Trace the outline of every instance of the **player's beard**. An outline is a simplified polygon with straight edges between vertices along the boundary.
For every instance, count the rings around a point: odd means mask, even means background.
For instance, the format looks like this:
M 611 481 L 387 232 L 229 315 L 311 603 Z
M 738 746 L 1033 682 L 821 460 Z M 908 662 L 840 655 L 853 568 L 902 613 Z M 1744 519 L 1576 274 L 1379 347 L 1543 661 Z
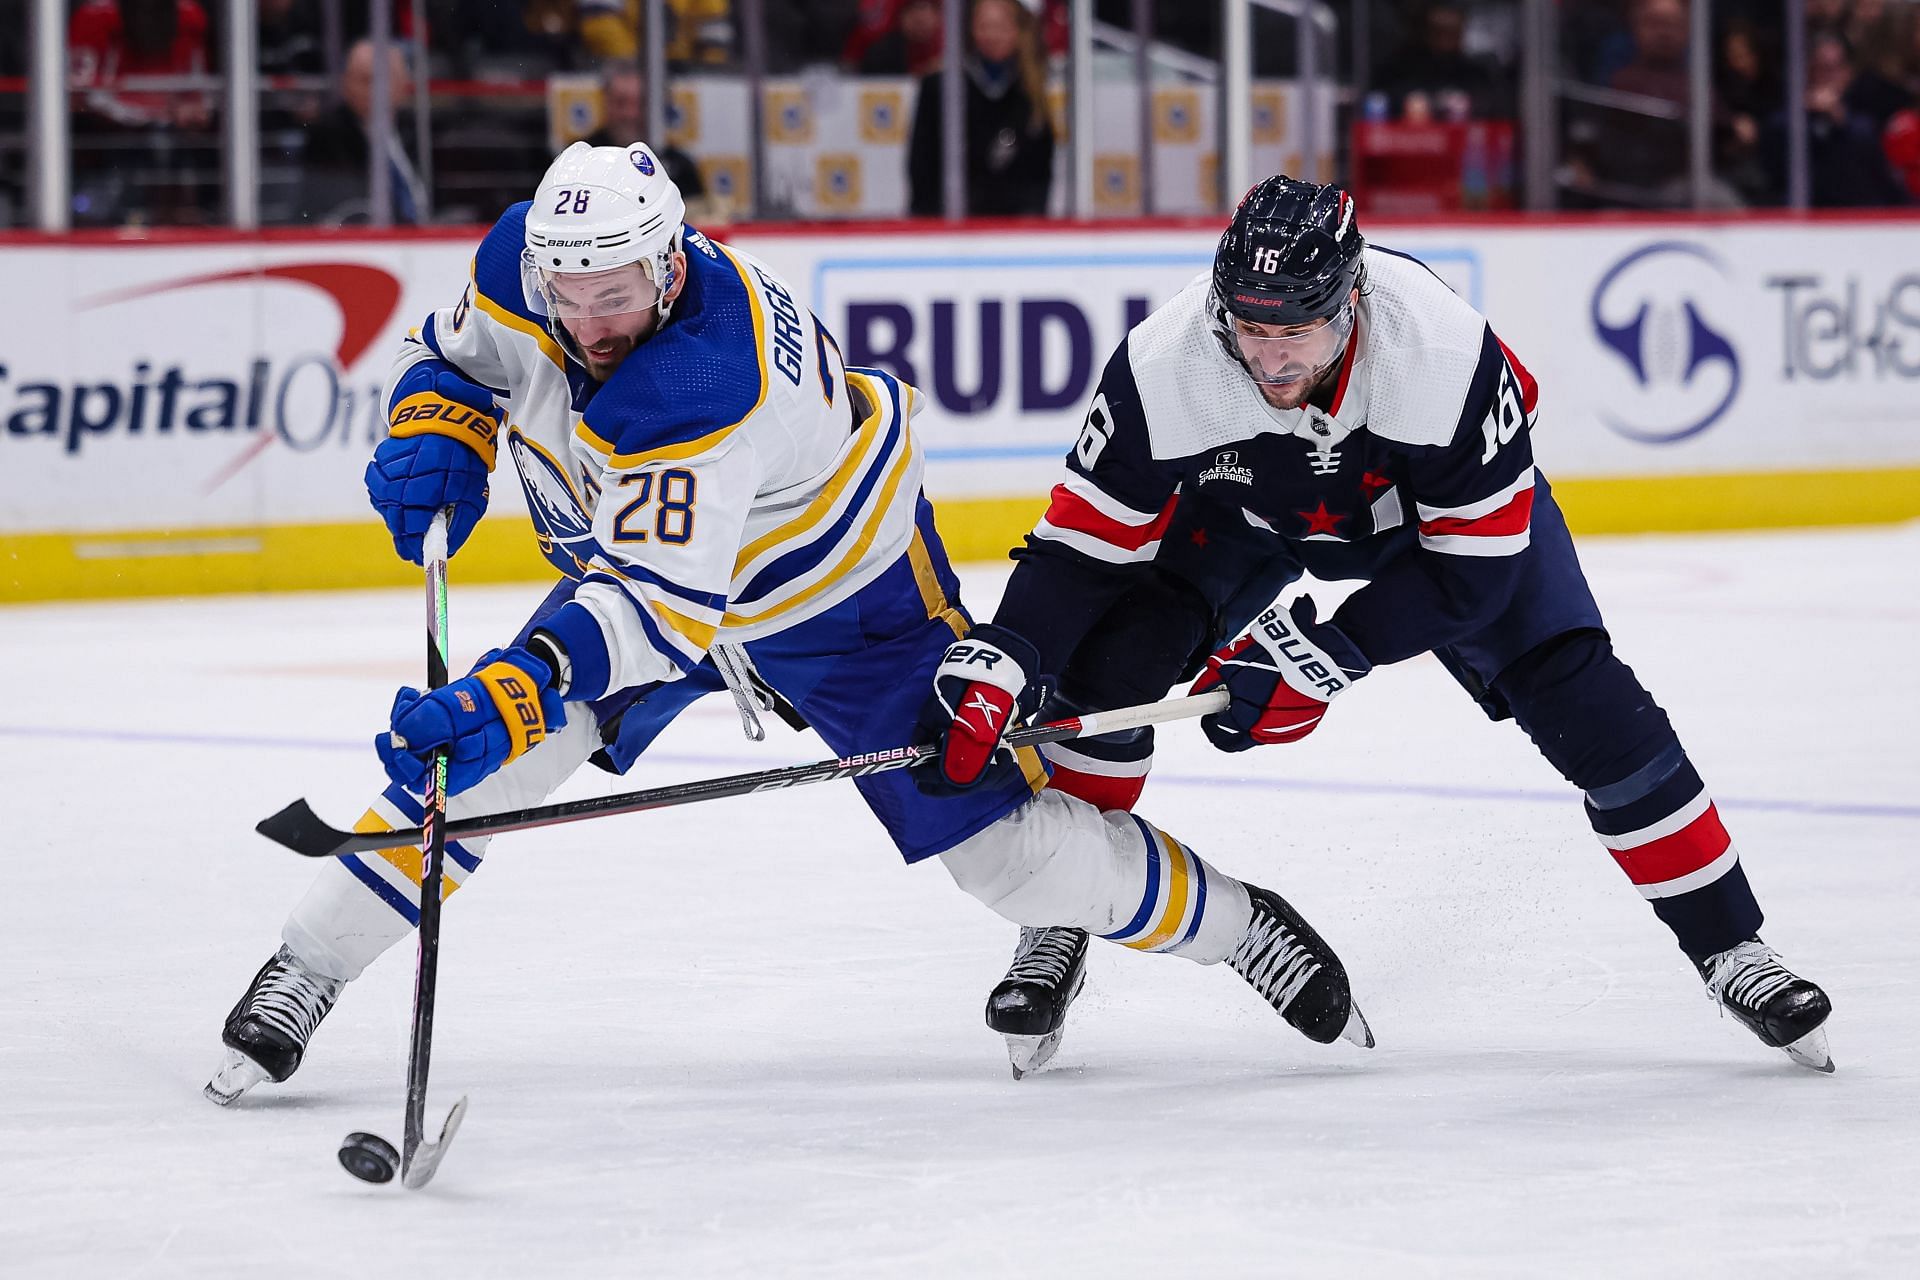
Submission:
M 1314 392 L 1332 376 L 1338 364 L 1337 360 L 1317 371 L 1301 370 L 1302 375 L 1289 382 L 1278 383 L 1255 380 L 1255 386 L 1265 401 L 1275 409 L 1284 411 L 1301 408 Z M 1292 373 L 1290 368 L 1282 372 Z
M 634 339 L 624 336 L 617 336 L 603 341 L 594 348 L 582 348 L 589 376 L 600 382 L 606 382 L 637 344 Z
M 660 322 L 657 312 L 647 311 L 636 333 L 611 332 L 596 338 L 592 344 L 584 343 L 572 326 L 567 326 L 567 332 L 590 377 L 602 384 L 609 379 L 628 356 L 658 329 Z

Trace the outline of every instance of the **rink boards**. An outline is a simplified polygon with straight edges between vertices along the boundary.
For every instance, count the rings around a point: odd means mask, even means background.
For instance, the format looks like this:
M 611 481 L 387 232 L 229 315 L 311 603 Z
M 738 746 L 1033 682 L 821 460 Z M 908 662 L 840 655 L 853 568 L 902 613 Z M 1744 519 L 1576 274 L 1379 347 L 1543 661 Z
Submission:
M 394 343 L 465 286 L 473 233 L 168 236 L 151 240 L 0 238 L 0 260 L 18 303 L 0 323 L 0 600 L 367 585 L 408 581 L 366 504 L 359 475 L 381 430 L 380 387 Z M 1577 527 L 1593 532 L 1875 522 L 1920 516 L 1920 222 L 1856 216 L 1821 220 L 1501 222 L 1434 226 L 1370 224 L 1373 242 L 1417 256 L 1484 312 L 1543 388 L 1536 451 Z M 955 230 L 753 228 L 729 236 L 785 273 L 840 342 L 849 363 L 886 366 L 928 393 L 916 426 L 929 457 L 927 480 L 956 559 L 997 559 L 1035 520 L 1104 362 L 1127 328 L 1207 266 L 1216 230 L 1186 223 Z M 466 581 L 504 580 L 543 573 L 513 484 L 495 485 L 492 513 L 458 563 Z

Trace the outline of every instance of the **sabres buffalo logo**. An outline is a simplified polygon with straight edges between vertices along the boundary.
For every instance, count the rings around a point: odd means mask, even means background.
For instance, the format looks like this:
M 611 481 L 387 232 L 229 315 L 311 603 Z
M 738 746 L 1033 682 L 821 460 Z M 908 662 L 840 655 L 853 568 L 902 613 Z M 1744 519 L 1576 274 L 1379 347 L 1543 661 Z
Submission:
M 603 553 L 593 534 L 592 523 L 576 491 L 548 453 L 530 444 L 516 431 L 509 435 L 509 445 L 527 498 L 530 515 L 542 555 L 563 574 L 578 579 L 590 570 L 591 563 Z

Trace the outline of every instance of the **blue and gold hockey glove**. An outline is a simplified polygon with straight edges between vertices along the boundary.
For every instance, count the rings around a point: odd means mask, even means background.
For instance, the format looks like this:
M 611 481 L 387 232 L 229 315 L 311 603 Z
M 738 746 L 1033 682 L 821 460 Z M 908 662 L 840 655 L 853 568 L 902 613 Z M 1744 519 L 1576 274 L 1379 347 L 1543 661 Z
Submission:
M 1316 728 L 1332 700 L 1370 670 L 1372 665 L 1337 627 L 1317 622 L 1313 601 L 1303 596 L 1284 612 L 1276 605 L 1260 615 L 1246 634 L 1213 654 L 1189 693 L 1201 694 L 1224 685 L 1232 699 L 1227 710 L 1202 717 L 1201 728 L 1215 747 L 1234 753 L 1257 745 L 1296 742 Z
M 515 648 L 487 652 L 470 675 L 427 694 L 410 687 L 399 690 L 390 714 L 390 731 L 376 736 L 375 747 L 390 779 L 417 794 L 425 789 L 434 750 L 450 746 L 447 791 L 450 796 L 467 790 L 566 724 L 562 696 L 550 688 L 550 667 L 527 649 Z
M 1002 741 L 1006 732 L 1045 700 L 1049 688 L 1027 674 L 1039 661 L 1033 645 L 1012 631 L 989 624 L 977 627 L 947 648 L 934 675 L 934 691 L 918 716 L 922 734 L 940 744 L 939 757 L 911 771 L 919 790 L 930 795 L 951 795 L 1003 777 L 1020 766 Z
M 377 446 L 364 476 L 370 500 L 390 529 L 398 555 L 414 563 L 422 563 L 422 537 L 438 510 L 453 507 L 449 528 L 449 554 L 459 550 L 487 508 L 489 474 L 495 461 L 498 434 L 503 418 L 490 393 L 439 360 L 418 363 L 405 373 L 389 395 L 389 437 Z

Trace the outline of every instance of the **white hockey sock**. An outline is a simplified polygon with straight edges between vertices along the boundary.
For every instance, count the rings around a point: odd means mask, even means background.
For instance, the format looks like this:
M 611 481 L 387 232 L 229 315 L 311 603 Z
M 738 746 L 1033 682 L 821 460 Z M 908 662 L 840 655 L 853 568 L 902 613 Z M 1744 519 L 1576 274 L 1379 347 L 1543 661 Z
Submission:
M 317 973 L 343 980 L 356 979 L 374 959 L 412 932 L 418 911 L 421 854 L 416 846 L 332 859 L 294 908 L 283 927 L 282 940 L 292 952 Z M 512 763 L 448 802 L 449 819 L 537 805 L 582 765 L 601 742 L 596 719 L 584 704 L 569 704 L 567 725 Z M 355 829 L 376 830 L 415 825 L 419 812 L 418 803 L 390 792 L 376 799 Z M 449 846 L 442 901 L 476 869 L 491 840 L 480 837 Z
M 1026 926 L 1072 925 L 1135 949 L 1170 952 L 1205 964 L 1227 958 L 1249 927 L 1251 909 L 1244 887 L 1144 820 L 1122 812 L 1104 813 L 1073 797 L 1047 789 L 1027 805 L 942 855 L 942 861 L 961 888 L 1007 919 Z

